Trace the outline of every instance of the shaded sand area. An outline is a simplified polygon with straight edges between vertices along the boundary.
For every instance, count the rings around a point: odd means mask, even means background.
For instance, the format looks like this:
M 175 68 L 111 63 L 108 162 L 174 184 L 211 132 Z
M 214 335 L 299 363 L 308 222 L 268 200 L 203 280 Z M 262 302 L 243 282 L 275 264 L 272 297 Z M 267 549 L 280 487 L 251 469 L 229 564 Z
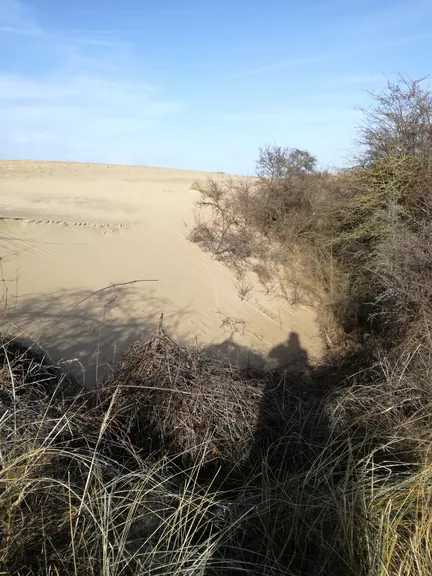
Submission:
M 145 336 L 156 327 L 163 312 L 165 330 L 182 343 L 193 343 L 224 351 L 245 347 L 273 364 L 281 365 L 289 359 L 294 344 L 312 359 L 320 354 L 321 344 L 313 311 L 303 307 L 291 307 L 281 299 L 271 298 L 257 282 L 247 300 L 240 301 L 235 275 L 186 239 L 198 193 L 190 188 L 195 180 L 205 181 L 207 175 L 199 172 L 152 168 L 53 162 L 3 161 L 0 165 L 0 253 L 2 265 L 0 294 L 2 298 L 1 329 L 39 341 L 56 360 L 60 360 L 91 387 L 119 356 L 122 349 L 141 336 Z M 111 287 L 111 284 L 127 283 L 138 280 L 157 280 Z

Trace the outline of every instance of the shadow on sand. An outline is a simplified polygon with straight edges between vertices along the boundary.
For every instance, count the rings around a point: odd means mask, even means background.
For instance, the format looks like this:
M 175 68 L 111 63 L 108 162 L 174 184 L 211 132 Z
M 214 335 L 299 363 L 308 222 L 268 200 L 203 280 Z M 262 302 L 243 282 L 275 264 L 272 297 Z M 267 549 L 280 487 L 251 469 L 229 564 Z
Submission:
M 191 308 L 176 309 L 171 302 L 162 297 L 147 283 L 144 288 L 135 286 L 116 286 L 95 294 L 90 291 L 62 290 L 54 293 L 23 295 L 14 300 L 10 297 L 10 305 L 4 315 L 0 317 L 0 332 L 13 334 L 29 345 L 36 343 L 49 354 L 53 361 L 60 364 L 63 369 L 74 377 L 78 383 L 88 388 L 96 386 L 98 381 L 109 373 L 112 367 L 120 358 L 123 351 L 140 338 L 145 339 L 151 335 L 158 326 L 161 313 L 164 312 L 164 328 L 168 334 L 182 335 L 186 325 L 193 326 L 190 321 L 193 316 Z M 205 353 L 227 359 L 235 365 L 254 370 L 264 370 L 268 367 L 290 369 L 307 363 L 307 353 L 301 350 L 298 334 L 292 332 L 287 341 L 277 345 L 266 358 L 235 342 L 233 333 L 227 340 L 205 347 Z
M 112 367 L 120 358 L 123 351 L 139 338 L 147 338 L 157 327 L 161 312 L 169 307 L 170 303 L 161 298 L 151 286 L 146 285 L 144 290 L 138 287 L 112 287 L 98 294 L 87 291 L 64 290 L 42 296 L 38 294 L 20 296 L 16 305 L 10 307 L 2 319 L 0 328 L 2 333 L 10 333 L 31 345 L 35 342 L 48 352 L 53 361 L 60 364 L 63 369 L 74 377 L 78 383 L 88 388 L 96 387 L 98 381 L 109 373 Z M 186 308 L 170 312 L 167 330 L 181 334 L 181 326 L 188 318 L 190 311 Z

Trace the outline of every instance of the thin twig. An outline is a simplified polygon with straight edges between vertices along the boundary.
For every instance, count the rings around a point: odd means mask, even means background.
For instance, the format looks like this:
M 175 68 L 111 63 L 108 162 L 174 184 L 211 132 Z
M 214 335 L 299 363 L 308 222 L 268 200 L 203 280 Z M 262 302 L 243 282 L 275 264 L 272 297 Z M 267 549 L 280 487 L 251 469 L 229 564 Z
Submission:
M 97 295 L 113 288 L 132 285 L 134 284 L 148 282 L 158 282 L 158 279 L 139 279 L 120 283 L 111 283 L 107 286 L 89 294 L 82 299 L 69 309 L 66 313 L 59 317 L 51 323 L 41 335 L 41 339 L 45 334 L 49 330 L 55 325 L 66 317 L 68 313 L 72 311 L 78 307 L 89 299 Z

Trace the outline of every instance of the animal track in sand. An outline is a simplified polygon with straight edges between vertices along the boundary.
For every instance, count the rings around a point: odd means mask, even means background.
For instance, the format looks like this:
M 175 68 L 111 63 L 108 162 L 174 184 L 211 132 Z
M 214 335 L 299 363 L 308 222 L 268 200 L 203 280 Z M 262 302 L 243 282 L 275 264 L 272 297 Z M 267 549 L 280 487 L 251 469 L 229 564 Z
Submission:
M 30 219 L 19 217 L 9 217 L 0 217 L 0 220 L 5 222 L 10 221 L 15 221 L 22 222 L 26 224 L 32 224 L 55 225 L 69 227 L 77 227 L 90 228 L 103 231 L 104 232 L 116 232 L 120 229 L 127 229 L 134 226 L 138 226 L 142 225 L 142 221 L 128 222 L 96 223 L 97 222 L 79 221 L 56 220 L 48 219 L 47 220 L 41 219 Z

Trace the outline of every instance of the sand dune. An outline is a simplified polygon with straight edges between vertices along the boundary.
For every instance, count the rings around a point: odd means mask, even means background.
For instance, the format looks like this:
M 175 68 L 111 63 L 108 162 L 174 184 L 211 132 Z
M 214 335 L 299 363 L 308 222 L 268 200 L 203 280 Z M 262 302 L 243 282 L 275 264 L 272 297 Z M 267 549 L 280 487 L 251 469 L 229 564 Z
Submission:
M 232 349 L 236 346 L 245 347 L 264 358 L 280 362 L 290 333 L 298 332 L 301 347 L 312 357 L 320 355 L 321 345 L 313 311 L 303 307 L 290 307 L 285 301 L 267 296 L 256 280 L 249 300 L 240 301 L 234 275 L 221 264 L 186 240 L 187 226 L 192 223 L 194 206 L 199 194 L 189 188 L 194 180 L 205 180 L 206 173 L 164 169 L 51 162 L 0 162 L 0 251 L 3 281 L 0 293 L 3 297 L 2 327 L 39 341 L 57 358 L 63 361 L 91 386 L 119 355 L 121 349 L 156 326 L 163 312 L 165 330 L 184 343 L 194 342 L 215 349 Z M 135 280 L 156 280 L 113 287 L 108 286 Z

